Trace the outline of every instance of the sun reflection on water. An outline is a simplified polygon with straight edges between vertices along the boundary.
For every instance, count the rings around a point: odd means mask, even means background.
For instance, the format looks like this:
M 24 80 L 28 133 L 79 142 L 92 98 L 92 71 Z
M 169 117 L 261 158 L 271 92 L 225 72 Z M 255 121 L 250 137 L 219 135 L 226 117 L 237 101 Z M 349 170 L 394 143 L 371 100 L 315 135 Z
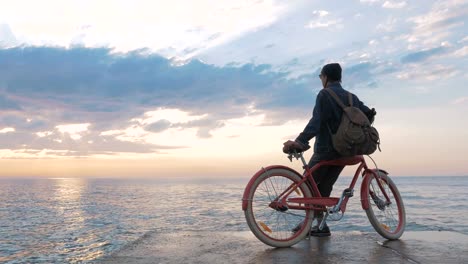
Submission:
M 57 213 L 62 219 L 64 225 L 67 225 L 69 230 L 87 230 L 86 222 L 89 218 L 89 214 L 84 209 L 86 206 L 83 196 L 88 184 L 87 180 L 79 178 L 51 178 L 54 182 L 53 197 L 55 202 L 54 207 Z M 66 255 L 68 256 L 67 260 L 71 263 L 75 263 L 94 259 L 105 254 L 101 247 L 109 242 L 105 241 L 99 241 L 99 237 L 91 231 L 84 233 L 71 233 L 68 240 L 73 242 L 71 243 L 62 243 L 56 246 L 57 253 Z

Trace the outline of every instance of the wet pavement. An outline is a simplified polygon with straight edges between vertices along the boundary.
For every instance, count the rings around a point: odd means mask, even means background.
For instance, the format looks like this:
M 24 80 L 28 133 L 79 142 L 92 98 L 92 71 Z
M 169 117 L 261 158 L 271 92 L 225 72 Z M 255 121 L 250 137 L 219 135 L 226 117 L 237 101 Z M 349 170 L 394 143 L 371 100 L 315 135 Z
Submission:
M 331 237 L 318 238 L 314 237 L 304 240 L 290 248 L 272 248 L 257 240 L 251 232 L 202 232 L 150 233 L 119 251 L 99 262 L 104 264 L 117 263 L 260 263 L 393 263 L 468 263 L 468 236 L 460 233 L 441 231 L 422 231 L 418 232 L 405 232 L 400 240 L 390 241 L 386 240 L 375 233 L 345 232 L 334 232 Z

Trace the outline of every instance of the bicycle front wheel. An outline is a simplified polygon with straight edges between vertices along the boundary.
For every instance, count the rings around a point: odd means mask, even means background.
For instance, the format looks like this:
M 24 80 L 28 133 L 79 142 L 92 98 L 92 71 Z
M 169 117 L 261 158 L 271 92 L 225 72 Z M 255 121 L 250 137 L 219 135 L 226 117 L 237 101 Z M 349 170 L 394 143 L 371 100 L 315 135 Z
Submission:
M 255 180 L 253 184 L 248 191 L 248 201 L 247 210 L 245 210 L 245 216 L 248 224 L 251 230 L 257 238 L 266 244 L 275 247 L 289 247 L 297 243 L 304 238 L 310 229 L 310 226 L 313 219 L 313 210 L 294 210 L 287 208 L 275 209 L 269 206 L 273 201 L 277 201 L 279 196 L 291 185 L 298 186 L 296 184 L 303 178 L 292 171 L 280 168 L 278 169 L 271 169 L 260 174 Z M 310 190 L 305 182 L 294 191 L 287 198 L 308 198 L 312 197 Z
M 366 192 L 369 203 L 369 207 L 366 211 L 367 216 L 375 230 L 383 237 L 392 240 L 400 238 L 404 231 L 406 223 L 406 216 L 403 201 L 397 187 L 387 174 L 380 171 L 377 173 L 377 177 L 373 174 L 367 175 L 366 184 L 367 190 Z M 388 197 L 390 202 L 388 203 L 384 193 L 382 190 L 384 190 Z M 379 181 L 383 189 L 381 189 L 377 181 Z

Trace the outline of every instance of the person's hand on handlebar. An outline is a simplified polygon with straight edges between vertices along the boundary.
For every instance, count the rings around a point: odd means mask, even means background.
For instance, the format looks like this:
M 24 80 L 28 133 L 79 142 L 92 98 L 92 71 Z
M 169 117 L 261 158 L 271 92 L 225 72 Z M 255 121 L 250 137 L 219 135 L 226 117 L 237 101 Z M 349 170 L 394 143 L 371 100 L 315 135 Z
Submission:
M 305 151 L 310 148 L 310 146 L 302 144 L 302 143 L 295 141 L 289 140 L 283 143 L 283 152 L 287 154 L 288 154 L 294 151 L 295 149 L 297 152 L 301 152 Z

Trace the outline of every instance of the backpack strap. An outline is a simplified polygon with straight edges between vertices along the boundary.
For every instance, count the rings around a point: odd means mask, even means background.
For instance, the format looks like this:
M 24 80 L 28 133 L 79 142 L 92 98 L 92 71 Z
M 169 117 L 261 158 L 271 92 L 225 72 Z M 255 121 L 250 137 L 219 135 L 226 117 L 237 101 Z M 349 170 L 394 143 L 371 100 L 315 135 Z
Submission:
M 325 88 L 324 90 L 330 94 L 342 109 L 345 109 L 343 108 L 348 107 L 344 105 L 344 104 L 334 91 L 329 88 Z M 353 98 L 351 93 L 349 92 L 348 91 L 348 96 L 349 106 L 352 107 L 353 107 Z
M 330 94 L 341 108 L 344 109 L 346 106 L 344 104 L 335 92 L 329 88 L 325 88 L 324 90 Z
M 341 100 L 334 91 L 329 88 L 325 88 L 324 90 L 330 94 L 340 107 L 344 110 L 345 106 L 346 107 Z M 333 136 L 332 130 L 331 129 L 328 123 L 327 122 L 327 127 L 330 134 L 331 135 Z

